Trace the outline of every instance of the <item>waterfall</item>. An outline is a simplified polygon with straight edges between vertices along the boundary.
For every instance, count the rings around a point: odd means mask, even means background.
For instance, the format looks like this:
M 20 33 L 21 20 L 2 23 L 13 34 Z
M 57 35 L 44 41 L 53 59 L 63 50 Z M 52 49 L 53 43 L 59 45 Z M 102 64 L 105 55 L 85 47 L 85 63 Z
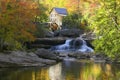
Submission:
M 86 41 L 81 38 L 77 38 L 75 39 L 70 39 L 66 40 L 65 44 L 63 44 L 55 46 L 54 46 L 50 49 L 53 50 L 60 52 L 58 51 L 74 51 L 87 52 L 93 52 L 94 50 L 90 47 L 88 47 Z
M 86 41 L 82 40 L 83 41 L 83 45 L 82 46 L 79 50 L 79 51 L 84 52 L 94 52 L 94 50 L 90 47 L 87 46 Z
M 60 45 L 56 46 L 56 49 L 59 50 L 69 50 L 70 48 L 70 44 L 71 40 L 66 40 L 65 44 Z

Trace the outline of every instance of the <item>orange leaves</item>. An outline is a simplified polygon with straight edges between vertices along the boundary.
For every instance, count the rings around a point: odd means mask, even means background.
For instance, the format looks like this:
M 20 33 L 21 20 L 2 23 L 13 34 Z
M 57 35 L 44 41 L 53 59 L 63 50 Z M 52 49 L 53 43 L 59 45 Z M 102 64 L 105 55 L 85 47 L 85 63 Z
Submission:
M 37 9 L 38 7 L 37 3 L 33 2 L 30 7 L 32 9 Z
M 18 36 L 18 39 L 22 41 L 22 42 L 27 41 L 29 40 L 27 39 L 31 39 L 28 41 L 32 41 L 36 39 L 35 38 L 29 31 L 24 31 L 26 30 L 22 29 L 20 31 L 20 36 Z M 24 34 L 24 35 L 23 36 L 23 34 Z
M 2 0 L 1 3 L 1 7 L 2 11 L 5 11 L 6 9 L 6 5 L 5 1 Z
M 38 7 L 37 3 L 33 1 L 27 0 L 18 0 L 20 1 L 16 0 L 4 0 L 0 1 L 0 2 L 2 5 L 1 4 L 0 20 L 0 27 L 3 29 L 0 29 L 0 31 L 1 33 L 2 31 L 4 33 L 0 34 L 0 36 L 3 35 L 7 37 L 8 35 L 9 37 L 9 38 L 5 38 L 4 40 L 9 42 L 14 41 L 18 41 L 16 42 L 22 43 L 28 41 L 34 40 L 33 32 L 36 30 L 35 25 L 33 22 L 36 15 L 37 16 L 39 14 Z M 4 32 L 1 30 L 7 30 L 5 31 Z M 8 30 L 7 32 L 8 29 L 10 34 L 8 34 Z M 0 38 L 4 38 L 5 37 L 0 37 Z M 9 39 L 10 37 L 12 39 Z M 12 41 L 9 41 L 10 40 Z
M 33 40 L 34 38 L 32 34 L 33 31 L 34 33 L 35 29 L 35 24 L 33 24 L 33 21 L 35 17 L 37 14 L 36 12 L 38 7 L 36 6 L 38 6 L 37 3 L 33 2 L 33 3 L 30 1 L 23 1 L 25 2 L 20 1 L 19 4 L 20 8 L 19 6 L 19 18 L 21 21 L 22 26 L 23 24 L 21 32 L 22 34 L 21 33 L 23 39 L 24 37 L 24 39 L 27 38 L 25 39 Z
M 69 13 L 74 12 L 78 9 L 78 7 L 79 1 L 77 0 L 67 0 L 67 2 L 65 6 L 67 8 L 68 12 L 71 12 Z
M 82 15 L 90 17 L 88 16 L 90 16 L 94 15 L 95 11 L 98 7 L 99 5 L 98 0 L 80 0 L 80 10 L 82 14 Z
M 38 8 L 38 4 L 36 2 L 28 1 L 20 1 L 19 4 L 20 6 L 26 9 L 37 9 Z

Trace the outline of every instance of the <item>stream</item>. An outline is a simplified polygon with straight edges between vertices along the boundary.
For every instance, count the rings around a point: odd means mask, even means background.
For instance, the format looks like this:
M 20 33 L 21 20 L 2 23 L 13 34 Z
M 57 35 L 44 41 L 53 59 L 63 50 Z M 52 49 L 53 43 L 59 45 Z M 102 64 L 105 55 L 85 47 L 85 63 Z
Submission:
M 104 63 L 95 63 L 91 61 L 87 60 L 74 60 L 70 59 L 72 60 L 64 60 L 63 62 L 59 63 L 56 64 L 48 67 L 38 68 L 40 67 L 26 68 L 1 68 L 0 71 L 0 80 L 120 80 L 120 70 L 119 65 L 108 64 Z
M 54 65 L 46 67 L 34 67 L 16 68 L 0 68 L 0 80 L 120 80 L 120 65 L 114 64 L 108 64 L 104 62 L 95 62 L 91 60 L 80 60 L 72 58 L 65 58 L 63 61 Z M 55 50 L 59 52 L 64 51 L 73 51 L 88 52 L 93 52 L 94 50 L 90 47 L 88 46 L 86 42 L 81 39 L 78 39 L 78 38 L 74 40 L 66 40 L 65 44 L 58 45 L 51 48 L 51 50 Z

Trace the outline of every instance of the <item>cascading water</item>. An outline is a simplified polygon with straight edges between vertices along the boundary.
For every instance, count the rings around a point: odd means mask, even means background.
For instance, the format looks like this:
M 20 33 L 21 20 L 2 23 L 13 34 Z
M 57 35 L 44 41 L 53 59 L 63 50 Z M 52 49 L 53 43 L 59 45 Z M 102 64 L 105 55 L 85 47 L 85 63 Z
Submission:
M 60 45 L 52 47 L 51 50 L 54 50 L 59 52 L 64 51 L 74 51 L 87 52 L 94 52 L 94 50 L 90 47 L 88 47 L 86 41 L 85 42 L 82 38 L 78 38 L 76 39 L 70 39 L 66 40 L 65 44 Z
M 70 48 L 70 44 L 68 44 L 72 41 L 70 40 L 66 40 L 65 44 L 60 45 L 56 46 L 55 45 L 55 50 L 69 50 Z
M 90 47 L 87 46 L 86 41 L 82 40 L 83 42 L 83 44 L 79 50 L 79 51 L 84 52 L 94 52 L 94 50 Z

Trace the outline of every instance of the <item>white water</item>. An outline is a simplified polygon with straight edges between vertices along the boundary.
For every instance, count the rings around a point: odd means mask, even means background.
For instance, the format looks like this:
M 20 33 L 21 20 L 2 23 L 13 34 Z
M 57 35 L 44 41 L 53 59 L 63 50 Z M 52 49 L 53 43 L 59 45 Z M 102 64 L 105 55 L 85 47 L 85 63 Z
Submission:
M 69 50 L 70 46 L 69 43 L 73 40 L 66 40 L 65 44 L 60 45 L 56 46 L 56 50 Z
M 87 52 L 94 52 L 94 50 L 90 47 L 88 47 L 86 41 L 82 40 L 84 39 L 78 38 L 76 39 L 70 39 L 66 40 L 65 44 L 59 45 L 58 46 L 54 46 L 54 50 L 58 51 L 59 52 L 64 51 L 62 52 L 67 51 L 74 51 Z M 72 44 L 71 45 L 71 43 L 72 43 Z
M 90 47 L 87 46 L 86 41 L 82 40 L 83 41 L 83 45 L 82 46 L 78 51 L 85 52 L 94 52 L 94 50 Z

